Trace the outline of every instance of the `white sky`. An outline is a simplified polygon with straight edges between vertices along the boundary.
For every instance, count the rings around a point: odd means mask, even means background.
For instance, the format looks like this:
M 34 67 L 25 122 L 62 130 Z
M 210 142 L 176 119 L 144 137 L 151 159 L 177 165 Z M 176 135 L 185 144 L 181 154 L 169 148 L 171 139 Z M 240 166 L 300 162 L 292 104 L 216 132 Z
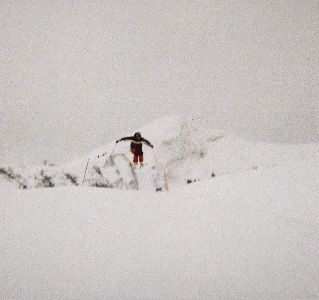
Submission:
M 0 162 L 15 160 L 27 164 L 48 158 L 53 161 L 62 161 L 87 152 L 93 148 L 125 135 L 133 133 L 134 129 L 156 118 L 174 113 L 184 114 L 205 126 L 221 127 L 250 138 L 279 142 L 306 142 L 319 140 L 319 0 L 303 0 L 173 1 L 59 1 L 1 0 L 0 8 Z

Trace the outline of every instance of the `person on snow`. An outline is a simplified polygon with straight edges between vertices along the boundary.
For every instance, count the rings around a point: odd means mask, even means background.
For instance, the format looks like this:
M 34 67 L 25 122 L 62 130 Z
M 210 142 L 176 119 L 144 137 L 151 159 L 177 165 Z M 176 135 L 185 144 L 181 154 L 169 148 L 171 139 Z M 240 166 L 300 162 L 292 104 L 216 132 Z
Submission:
M 140 132 L 137 132 L 133 135 L 135 136 L 124 137 L 116 141 L 116 143 L 121 142 L 119 141 L 124 141 L 128 140 L 132 141 L 130 147 L 130 151 L 132 152 L 133 156 L 133 161 L 134 165 L 137 165 L 139 161 L 142 167 L 143 163 L 143 157 L 142 144 L 143 142 L 152 148 L 154 147 L 150 142 L 142 137 Z

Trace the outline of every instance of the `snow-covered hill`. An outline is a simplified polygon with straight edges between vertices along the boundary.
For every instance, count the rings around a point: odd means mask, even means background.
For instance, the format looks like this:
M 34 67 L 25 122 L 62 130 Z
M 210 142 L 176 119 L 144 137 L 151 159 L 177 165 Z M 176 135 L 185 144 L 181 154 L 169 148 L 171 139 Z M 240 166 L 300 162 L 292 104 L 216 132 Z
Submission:
M 114 142 L 93 151 L 90 155 L 61 166 L 47 165 L 21 170 L 0 168 L 0 299 L 292 299 L 319 299 L 319 201 L 319 145 L 281 145 L 252 142 L 217 131 L 211 131 L 195 127 L 191 121 L 186 122 L 175 115 L 155 122 L 138 130 L 155 145 L 155 150 L 145 147 L 146 166 L 138 170 L 132 167 L 128 143 L 118 143 L 111 158 Z M 170 192 L 155 193 L 154 190 L 165 190 L 166 178 Z M 82 187 L 84 171 L 88 161 L 88 170 Z M 33 187 L 56 187 L 48 189 L 29 189 Z
M 205 180 L 227 174 L 277 166 L 296 161 L 300 161 L 319 156 L 319 144 L 299 145 L 286 145 L 258 143 L 241 139 L 218 130 L 210 130 L 196 127 L 191 120 L 185 120 L 178 116 L 170 116 L 153 122 L 139 129 L 145 137 L 149 139 L 155 146 L 154 151 L 145 145 L 144 149 L 146 165 L 141 169 L 133 168 L 131 155 L 128 142 L 118 143 L 114 150 L 115 142 L 110 143 L 93 151 L 87 157 L 76 160 L 61 166 L 56 166 L 48 164 L 25 169 L 12 169 L 8 167 L 0 167 L 0 182 L 10 182 L 22 188 L 69 186 L 77 186 L 81 185 L 121 189 L 146 190 L 158 191 L 173 188 L 198 181 Z M 88 161 L 88 168 L 85 175 L 85 169 Z M 109 156 L 114 148 L 113 156 Z
M 319 299 L 319 201 L 318 159 L 261 170 L 253 170 L 240 174 L 233 174 L 217 177 L 213 180 L 200 182 L 165 193 L 123 191 L 82 187 L 64 187 L 53 189 L 11 190 L 1 187 L 0 216 L 0 299 Z

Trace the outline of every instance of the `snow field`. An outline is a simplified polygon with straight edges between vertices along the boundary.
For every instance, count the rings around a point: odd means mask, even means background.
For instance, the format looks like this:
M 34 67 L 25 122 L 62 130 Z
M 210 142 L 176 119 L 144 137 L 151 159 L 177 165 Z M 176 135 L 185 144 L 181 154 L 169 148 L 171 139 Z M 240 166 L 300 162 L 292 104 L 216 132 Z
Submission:
M 216 299 L 264 299 L 319 298 L 319 218 L 319 203 L 318 160 L 310 160 L 264 170 L 252 170 L 241 175 L 233 174 L 194 184 L 165 193 L 121 191 L 90 188 L 71 188 L 41 189 L 26 191 L 1 189 L 0 214 L 1 221 L 0 264 L 0 298 L 27 299 Z

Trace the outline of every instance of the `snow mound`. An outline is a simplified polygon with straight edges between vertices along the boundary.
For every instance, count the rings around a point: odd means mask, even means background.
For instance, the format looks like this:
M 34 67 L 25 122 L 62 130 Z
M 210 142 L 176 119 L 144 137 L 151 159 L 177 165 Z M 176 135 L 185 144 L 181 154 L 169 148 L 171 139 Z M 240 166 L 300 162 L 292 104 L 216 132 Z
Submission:
M 267 168 L 319 157 L 319 144 L 299 145 L 284 145 L 259 143 L 245 140 L 227 134 L 219 130 L 212 130 L 196 127 L 191 120 L 186 120 L 176 115 L 157 120 L 139 129 L 143 136 L 151 141 L 155 146 L 154 150 L 144 145 L 145 166 L 141 169 L 134 168 L 131 162 L 132 156 L 129 150 L 129 142 L 111 143 L 92 151 L 87 158 L 82 158 L 60 166 L 55 166 L 48 164 L 31 168 L 21 169 L 1 168 L 0 176 L 8 182 L 15 183 L 17 187 L 24 188 L 69 186 L 76 186 L 80 185 L 128 190 L 140 190 L 161 191 L 183 186 L 187 184 L 229 174 Z
M 3 168 L 4 172 L 3 176 L 8 180 L 26 188 L 67 186 L 71 185 L 76 186 L 81 185 L 110 188 L 141 190 L 151 190 L 155 191 L 164 190 L 167 185 L 166 168 L 171 178 L 171 185 L 179 184 L 178 178 L 174 179 L 173 169 L 177 167 L 184 167 L 180 164 L 184 161 L 193 161 L 205 156 L 206 150 L 206 141 L 213 136 L 206 130 L 199 130 L 190 126 L 192 125 L 176 115 L 157 120 L 143 127 L 140 130 L 146 138 L 150 139 L 155 146 L 155 151 L 144 145 L 144 149 L 146 164 L 142 170 L 136 170 L 131 163 L 131 154 L 129 151 L 129 142 L 124 142 L 117 144 L 112 143 L 91 152 L 87 160 L 86 158 L 73 161 L 62 166 L 47 165 L 34 167 L 26 169 L 15 169 Z M 4 173 L 11 173 L 13 176 L 8 176 Z M 183 185 L 187 181 L 183 179 Z M 187 176 L 187 169 L 184 176 Z M 86 164 L 89 164 L 86 170 Z

